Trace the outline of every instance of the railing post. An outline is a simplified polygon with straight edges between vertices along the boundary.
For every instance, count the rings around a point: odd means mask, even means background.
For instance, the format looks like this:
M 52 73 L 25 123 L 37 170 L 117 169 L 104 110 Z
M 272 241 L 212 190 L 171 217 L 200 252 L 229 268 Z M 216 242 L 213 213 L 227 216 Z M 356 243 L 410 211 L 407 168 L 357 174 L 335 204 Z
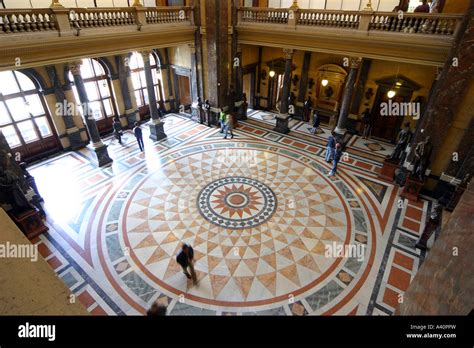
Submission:
M 292 28 L 296 29 L 297 23 L 298 22 L 299 8 L 297 1 L 294 1 L 291 7 L 289 8 L 288 13 L 288 26 Z
M 142 27 L 147 25 L 146 14 L 146 8 L 141 5 L 139 1 L 137 1 L 134 3 L 135 15 L 135 20 L 139 31 L 142 30 Z
M 362 11 L 358 12 L 360 13 L 360 17 L 358 30 L 361 31 L 366 32 L 368 36 L 368 34 L 370 27 L 371 22 L 374 12 L 372 8 L 367 8 Z
M 73 36 L 74 32 L 71 27 L 69 15 L 70 14 L 70 10 L 64 7 L 57 2 L 53 2 L 51 8 L 50 6 L 51 11 L 54 15 L 59 33 L 59 36 L 62 37 Z

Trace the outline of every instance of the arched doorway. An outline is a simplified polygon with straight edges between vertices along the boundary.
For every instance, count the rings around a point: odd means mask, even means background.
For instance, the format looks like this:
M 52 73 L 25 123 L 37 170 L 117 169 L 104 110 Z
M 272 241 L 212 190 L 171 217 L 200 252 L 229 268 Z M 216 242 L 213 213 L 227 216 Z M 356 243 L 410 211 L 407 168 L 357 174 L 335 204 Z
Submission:
M 405 77 L 401 76 L 392 76 L 375 81 L 377 82 L 378 87 L 371 114 L 372 126 L 371 137 L 390 142 L 395 142 L 398 133 L 404 121 L 404 118 L 410 115 L 394 115 L 388 116 L 382 114 L 382 107 L 388 105 L 401 105 L 411 102 L 414 92 L 420 89 L 419 85 Z M 392 91 L 396 94 L 391 98 L 389 97 L 388 92 Z M 399 109 L 402 110 L 401 106 Z
M 315 102 L 314 104 L 319 113 L 319 115 L 323 120 L 328 122 L 331 126 L 335 126 L 336 117 L 339 113 L 340 105 L 340 101 L 342 97 L 345 81 L 346 81 L 347 73 L 345 69 L 335 64 L 326 64 L 319 67 L 316 78 L 315 97 Z
M 13 152 L 18 152 L 21 156 L 21 160 L 29 160 L 46 156 L 61 150 L 61 146 L 43 97 L 39 88 L 29 76 L 17 71 L 0 72 L 0 110 L 0 128 Z
M 148 92 L 147 87 L 143 59 L 142 55 L 134 51 L 130 56 L 129 63 L 135 99 L 139 110 L 140 116 L 142 119 L 146 119 L 150 117 Z M 155 94 L 159 104 L 164 102 L 164 92 L 162 79 L 161 66 L 158 56 L 151 52 L 150 57 L 150 66 L 152 74 Z
M 113 117 L 118 116 L 117 108 L 110 79 L 101 63 L 95 59 L 82 59 L 81 74 L 88 97 L 90 107 L 97 124 L 98 129 L 100 134 L 105 134 L 112 131 L 112 123 Z M 76 87 L 74 85 L 73 90 L 76 100 L 80 102 Z M 74 81 L 71 71 L 69 73 L 69 77 L 70 81 Z

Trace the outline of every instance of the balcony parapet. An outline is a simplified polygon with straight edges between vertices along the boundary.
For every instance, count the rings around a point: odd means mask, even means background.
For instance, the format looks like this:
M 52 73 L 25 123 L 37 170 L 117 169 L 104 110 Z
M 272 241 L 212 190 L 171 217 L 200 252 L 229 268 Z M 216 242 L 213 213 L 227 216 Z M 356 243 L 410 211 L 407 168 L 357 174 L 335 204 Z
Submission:
M 193 26 L 192 7 L 177 6 L 175 7 L 136 7 L 114 8 L 73 8 L 55 7 L 40 9 L 18 9 L 0 10 L 0 42 L 13 38 L 17 40 L 32 38 L 42 38 L 37 34 L 45 34 L 49 37 L 54 36 L 60 37 L 67 36 L 79 36 L 84 33 L 102 34 L 104 29 L 124 30 L 132 29 L 138 31 L 147 30 L 154 25 L 183 26 Z
M 0 10 L 0 70 L 7 70 L 21 66 L 23 68 L 65 61 L 78 57 L 125 53 L 133 50 L 166 47 L 194 42 L 194 35 L 197 28 L 194 24 L 193 7 L 185 6 L 155 7 L 145 7 L 141 6 L 121 8 L 65 8 L 60 6 L 41 9 L 16 9 Z
M 454 14 L 450 15 L 446 14 L 404 13 L 391 12 L 355 11 L 322 10 L 306 9 L 284 9 L 242 7 L 238 9 L 238 25 L 270 24 L 283 25 L 301 29 L 313 27 L 317 28 L 321 27 L 345 29 L 354 29 L 367 32 L 379 31 L 395 33 L 417 34 L 447 36 L 454 36 L 459 28 L 462 21 L 463 15 Z
M 291 8 L 287 9 L 239 7 L 237 24 L 236 28 L 239 33 L 239 42 L 243 44 L 261 45 L 319 51 L 333 54 L 362 56 L 370 58 L 439 66 L 443 65 L 456 35 L 460 29 L 464 14 L 436 14 L 385 12 L 375 12 L 371 10 L 353 11 L 325 10 Z

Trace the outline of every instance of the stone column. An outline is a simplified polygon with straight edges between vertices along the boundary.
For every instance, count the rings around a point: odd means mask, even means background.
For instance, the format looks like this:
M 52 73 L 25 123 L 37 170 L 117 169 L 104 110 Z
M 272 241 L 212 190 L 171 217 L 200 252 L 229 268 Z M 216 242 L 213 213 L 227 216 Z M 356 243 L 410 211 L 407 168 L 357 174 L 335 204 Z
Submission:
M 120 55 L 115 57 L 118 70 L 118 76 L 120 84 L 123 100 L 125 111 L 125 115 L 129 127 L 132 128 L 137 120 L 137 108 L 134 96 L 132 95 L 133 89 L 131 78 L 130 68 L 128 62 L 129 61 L 127 56 Z
M 191 54 L 191 97 L 193 102 L 194 102 L 200 97 L 198 89 L 198 73 L 196 61 L 196 45 L 194 44 L 188 44 Z
M 145 76 L 146 80 L 149 103 L 151 118 L 150 122 L 148 123 L 150 131 L 150 137 L 153 141 L 157 141 L 166 138 L 166 134 L 164 132 L 163 122 L 161 121 L 160 116 L 158 109 L 154 86 L 149 57 L 152 51 L 142 51 L 141 53 L 143 57 L 144 65 Z
M 350 70 L 345 87 L 343 94 L 337 127 L 335 128 L 335 132 L 343 136 L 346 132 L 346 125 L 349 113 L 350 106 L 353 96 L 355 88 L 355 83 L 357 78 L 358 70 L 363 59 L 358 57 L 356 58 L 350 58 Z
M 81 70 L 80 70 L 82 62 L 78 61 L 69 64 L 69 67 L 74 79 L 74 83 L 76 87 L 79 98 L 82 105 L 85 124 L 88 133 L 95 153 L 96 154 L 99 167 L 106 165 L 112 162 L 112 159 L 108 156 L 107 146 L 102 141 L 97 126 L 96 122 L 92 114 L 92 112 L 89 106 L 89 102 L 87 94 L 81 74 Z
M 291 87 L 291 78 L 292 64 L 292 60 L 294 53 L 294 49 L 285 49 L 283 50 L 285 57 L 285 67 L 283 87 L 281 101 L 280 114 L 287 116 L 288 112 L 289 105 L 288 100 L 290 95 Z
M 234 81 L 236 96 L 237 101 L 241 101 L 242 100 L 243 90 L 243 79 L 242 58 L 242 49 L 241 45 L 237 45 L 237 48 L 234 60 L 232 63 L 234 70 Z
M 77 150 L 84 147 L 85 145 L 81 138 L 79 128 L 75 124 L 73 119 L 73 115 L 68 114 L 68 102 L 59 80 L 55 66 L 51 65 L 45 67 L 53 87 L 57 106 L 61 105 L 61 107 L 57 107 L 53 110 L 57 111 L 61 111 L 61 115 L 55 115 L 60 117 L 64 120 L 64 124 L 66 129 L 66 133 L 70 143 L 71 150 Z

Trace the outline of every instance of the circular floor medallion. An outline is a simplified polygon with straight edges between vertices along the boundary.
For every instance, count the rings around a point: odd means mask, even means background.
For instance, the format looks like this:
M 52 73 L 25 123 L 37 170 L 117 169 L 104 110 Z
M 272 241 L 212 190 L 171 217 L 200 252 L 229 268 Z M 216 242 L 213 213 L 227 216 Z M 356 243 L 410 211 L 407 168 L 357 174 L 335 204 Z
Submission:
M 199 194 L 197 202 L 200 213 L 205 219 L 215 225 L 226 228 L 233 229 L 243 229 L 257 226 L 267 221 L 273 214 L 277 207 L 277 200 L 273 191 L 266 185 L 254 179 L 242 177 L 226 177 L 214 181 L 205 186 Z

